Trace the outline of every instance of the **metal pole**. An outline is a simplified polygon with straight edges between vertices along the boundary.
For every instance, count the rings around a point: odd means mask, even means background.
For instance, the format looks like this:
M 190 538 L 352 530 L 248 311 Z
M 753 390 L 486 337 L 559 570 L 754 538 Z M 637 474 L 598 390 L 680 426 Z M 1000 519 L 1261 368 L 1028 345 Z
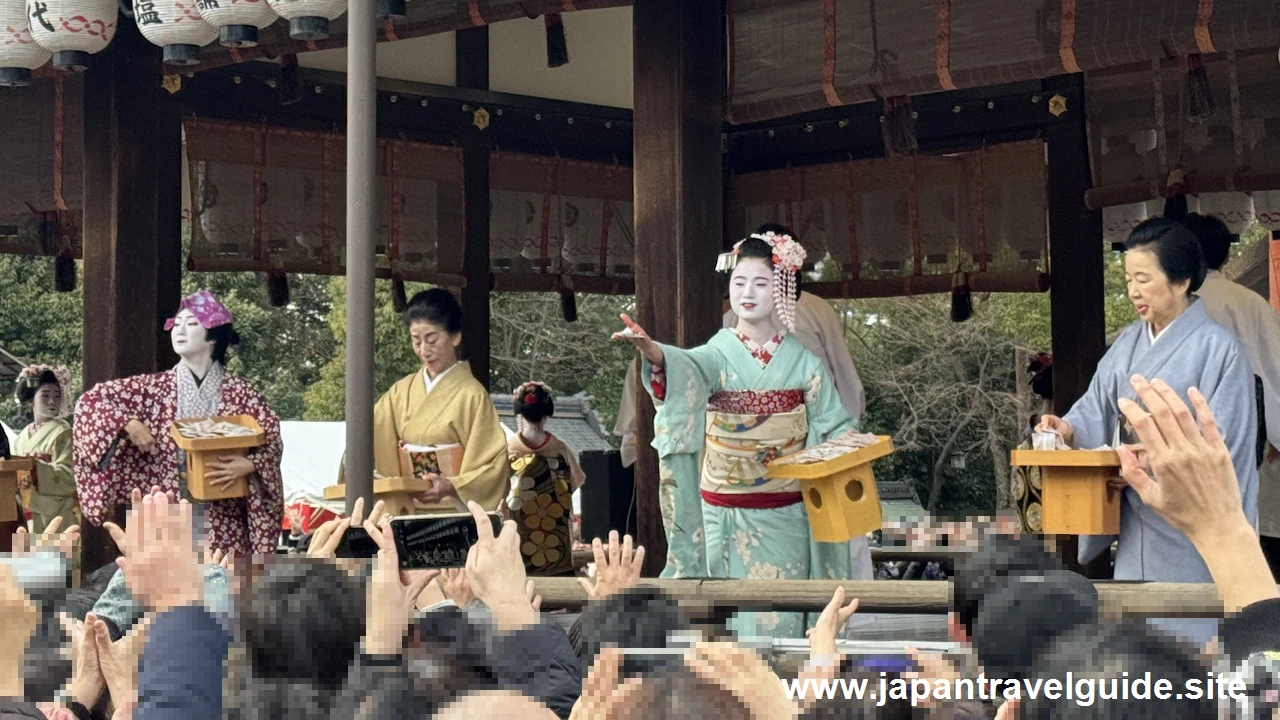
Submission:
M 345 460 L 346 510 L 350 513 L 357 498 L 365 497 L 367 508 L 373 499 L 374 299 L 376 161 L 376 45 L 374 0 L 351 0 L 348 11 L 346 215 L 346 380 L 345 389 L 346 447 Z

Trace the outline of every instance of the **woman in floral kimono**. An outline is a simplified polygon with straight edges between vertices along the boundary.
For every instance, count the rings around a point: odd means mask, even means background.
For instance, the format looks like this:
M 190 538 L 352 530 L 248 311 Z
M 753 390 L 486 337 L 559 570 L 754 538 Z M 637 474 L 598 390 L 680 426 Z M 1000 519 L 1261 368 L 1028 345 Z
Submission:
M 507 504 L 517 525 L 521 539 L 521 550 L 528 574 L 545 576 L 573 574 L 571 530 L 572 494 L 583 484 L 585 476 L 578 463 L 574 451 L 558 438 L 545 430 L 546 421 L 554 414 L 554 400 L 549 388 L 541 382 L 527 382 L 515 391 L 514 408 L 520 431 L 508 437 L 508 452 L 516 482 Z
M 165 324 L 180 361 L 172 370 L 100 383 L 82 395 L 76 407 L 74 429 L 75 478 L 85 521 L 98 525 L 109 519 L 115 505 L 127 503 L 132 489 L 149 490 L 153 485 L 188 496 L 185 484 L 185 456 L 171 438 L 170 426 L 176 419 L 205 418 L 217 415 L 250 415 L 256 419 L 266 433 L 265 443 L 243 456 L 227 456 L 210 465 L 214 471 L 209 477 L 216 486 L 248 478 L 249 493 L 244 497 L 210 502 L 206 505 L 210 546 L 239 554 L 274 554 L 278 545 L 283 512 L 281 464 L 282 448 L 279 420 L 264 398 L 249 382 L 225 370 L 228 347 L 238 341 L 230 312 L 206 289 L 184 299 L 176 316 Z
M 721 258 L 719 270 L 730 270 L 730 304 L 739 321 L 735 327 L 721 330 L 704 346 L 688 350 L 655 343 L 625 314 L 626 329 L 613 337 L 633 343 L 644 358 L 640 377 L 657 405 L 654 446 L 660 459 L 660 497 L 669 550 L 663 578 L 696 577 L 771 579 L 848 579 L 850 570 L 849 544 L 814 542 L 797 481 L 766 478 L 767 463 L 855 429 L 822 362 L 794 338 L 795 277 L 806 253 L 790 236 L 767 233 L 750 236 Z M 735 626 L 740 634 L 803 637 L 805 626 L 802 614 L 741 614 Z
M 19 481 L 24 506 L 32 513 L 33 533 L 40 535 L 54 518 L 61 517 L 64 529 L 78 524 L 75 514 L 76 490 L 73 473 L 72 432 L 70 424 L 63 419 L 70 413 L 70 375 L 67 369 L 38 365 L 25 368 L 19 373 L 16 394 L 18 402 L 32 405 L 33 422 L 18 434 L 14 454 L 34 460 L 36 464 L 33 475 L 21 474 Z

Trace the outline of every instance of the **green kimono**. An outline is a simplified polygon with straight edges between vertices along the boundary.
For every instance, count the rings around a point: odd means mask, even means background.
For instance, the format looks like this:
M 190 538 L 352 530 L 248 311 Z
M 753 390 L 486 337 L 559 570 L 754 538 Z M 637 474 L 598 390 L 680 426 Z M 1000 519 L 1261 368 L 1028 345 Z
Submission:
M 78 523 L 75 513 L 76 503 L 76 487 L 73 473 L 72 428 L 65 420 L 54 419 L 37 426 L 33 423 L 18 434 L 14 455 L 36 460 L 36 469 L 32 487 L 22 492 L 25 506 L 33 514 L 33 533 L 41 533 L 54 518 L 63 517 L 62 529 Z
M 789 334 L 759 346 L 731 329 L 722 329 L 704 346 L 689 350 L 662 345 L 666 366 L 658 371 L 646 362 L 640 374 L 657 407 L 654 447 L 660 459 L 660 499 L 669 551 L 663 578 L 700 577 L 764 579 L 849 579 L 850 571 L 849 543 L 814 542 L 797 482 L 766 478 L 768 462 L 856 429 L 821 361 Z M 740 635 L 803 638 L 806 625 L 803 613 L 741 613 L 733 625 Z

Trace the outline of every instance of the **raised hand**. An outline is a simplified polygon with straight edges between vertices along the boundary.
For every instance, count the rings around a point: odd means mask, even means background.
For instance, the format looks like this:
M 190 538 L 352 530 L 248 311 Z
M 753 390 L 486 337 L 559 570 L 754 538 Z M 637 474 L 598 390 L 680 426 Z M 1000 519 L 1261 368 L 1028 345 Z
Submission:
M 476 522 L 478 541 L 469 551 L 466 562 L 466 574 L 473 593 L 490 608 L 497 624 L 506 631 L 537 623 L 538 619 L 526 593 L 526 572 L 520 552 L 520 539 L 514 521 L 505 521 L 499 536 L 495 539 L 489 517 L 477 503 L 469 502 L 468 508 Z
M 629 342 L 652 364 L 661 368 L 664 364 L 664 355 L 660 347 L 651 339 L 643 328 L 632 320 L 630 316 L 624 313 L 619 316 L 624 325 L 624 330 L 615 333 L 611 336 L 611 340 Z
M 368 585 L 365 652 L 371 655 L 397 655 L 401 652 L 403 639 L 414 613 L 417 598 L 431 581 L 440 573 L 436 570 L 423 571 L 412 576 L 400 571 L 398 553 L 388 520 L 379 527 L 366 520 L 363 527 L 380 548 L 374 563 L 373 574 Z
M 595 565 L 595 573 L 594 583 L 585 578 L 577 579 L 590 600 L 596 600 L 637 585 L 639 581 L 645 553 L 643 546 L 632 549 L 633 541 L 631 535 L 626 535 L 620 543 L 617 531 L 610 531 L 607 549 L 599 538 L 594 539 L 592 546 Z
M 859 602 L 856 597 L 845 605 L 846 592 L 843 586 L 836 589 L 831 600 L 824 609 L 814 627 L 805 633 L 809 639 L 811 656 L 828 656 L 837 654 L 836 637 L 856 610 Z

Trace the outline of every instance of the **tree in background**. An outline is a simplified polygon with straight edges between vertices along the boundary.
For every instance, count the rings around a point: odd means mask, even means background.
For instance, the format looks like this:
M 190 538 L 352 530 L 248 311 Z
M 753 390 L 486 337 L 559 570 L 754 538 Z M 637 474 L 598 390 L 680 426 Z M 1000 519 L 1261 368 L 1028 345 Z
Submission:
M 72 371 L 74 391 L 78 392 L 81 386 L 82 353 L 81 348 L 82 305 L 80 292 L 58 293 L 53 290 L 53 262 L 50 258 L 0 255 L 0 309 L 0 344 L 7 352 L 27 362 L 66 366 Z M 0 419 L 12 426 L 20 427 L 29 422 L 17 405 L 11 387 L 0 388 Z

